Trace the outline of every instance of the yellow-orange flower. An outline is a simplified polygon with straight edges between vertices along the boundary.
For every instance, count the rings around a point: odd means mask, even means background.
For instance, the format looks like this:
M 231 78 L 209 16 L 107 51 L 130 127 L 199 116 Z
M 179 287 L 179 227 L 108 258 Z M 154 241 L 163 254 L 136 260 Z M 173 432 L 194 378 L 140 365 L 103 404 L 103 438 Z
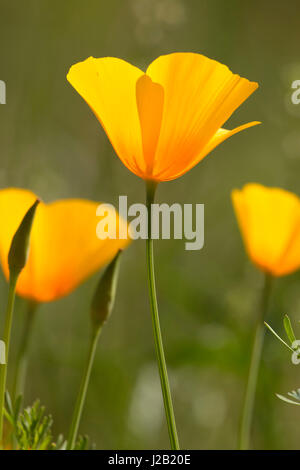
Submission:
M 268 188 L 258 184 L 250 183 L 244 186 L 242 190 L 232 190 L 232 197 L 233 204 L 246 249 L 250 258 L 258 268 L 275 276 L 280 276 L 288 274 L 300 268 L 300 201 L 299 197 L 292 193 L 279 188 Z
M 96 226 L 98 221 L 96 217 L 96 209 L 100 203 L 82 199 L 65 199 L 52 202 L 48 204 L 41 202 L 37 209 L 31 233 L 30 250 L 29 257 L 26 265 L 19 277 L 17 285 L 17 293 L 21 296 L 40 302 L 52 301 L 68 294 L 90 275 L 107 263 L 115 256 L 118 250 L 124 248 L 128 243 L 128 239 L 124 240 L 114 239 L 99 240 L 96 235 Z M 7 259 L 9 249 L 13 236 L 26 212 L 36 199 L 36 195 L 30 191 L 12 188 L 0 190 L 0 217 L 1 221 L 0 240 L 0 260 L 6 279 L 9 275 Z M 118 217 L 118 225 L 126 230 L 125 221 Z
M 145 180 L 165 181 L 177 178 L 192 168 L 218 145 L 232 135 L 259 122 L 249 122 L 230 131 L 221 127 L 238 107 L 254 92 L 259 85 L 232 73 L 227 66 L 199 54 L 191 53 L 174 53 L 169 55 L 161 56 L 149 65 L 146 72 L 118 58 L 89 58 L 72 66 L 67 76 L 68 80 L 89 105 L 102 125 L 117 154 L 128 169 Z

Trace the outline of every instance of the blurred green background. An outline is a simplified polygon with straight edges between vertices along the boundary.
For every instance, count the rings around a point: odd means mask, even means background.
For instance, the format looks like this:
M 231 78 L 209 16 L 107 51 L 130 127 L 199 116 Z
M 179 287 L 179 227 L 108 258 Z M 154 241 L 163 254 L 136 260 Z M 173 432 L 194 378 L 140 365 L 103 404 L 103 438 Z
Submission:
M 205 247 L 199 252 L 185 251 L 183 241 L 159 241 L 155 244 L 158 293 L 163 331 L 182 448 L 236 448 L 239 419 L 247 372 L 261 276 L 246 258 L 231 205 L 230 190 L 250 181 L 283 187 L 299 194 L 300 154 L 300 107 L 291 103 L 291 82 L 300 78 L 298 2 L 195 0 L 114 0 L 64 1 L 52 0 L 17 2 L 0 1 L 0 78 L 7 84 L 7 105 L 0 105 L 0 187 L 17 186 L 31 189 L 46 201 L 64 197 L 82 197 L 117 204 L 119 195 L 128 195 L 130 204 L 144 201 L 144 184 L 121 164 L 101 127 L 86 104 L 67 82 L 65 77 L 70 65 L 89 56 L 118 56 L 143 68 L 160 54 L 176 51 L 199 52 L 227 64 L 233 71 L 260 83 L 260 88 L 235 114 L 227 124 L 228 128 L 253 120 L 261 120 L 263 124 L 239 134 L 220 146 L 194 169 L 180 179 L 159 186 L 158 202 L 205 203 Z M 80 432 L 90 434 L 98 449 L 168 448 L 168 440 L 156 367 L 146 282 L 144 241 L 136 241 L 124 254 L 117 299 L 113 314 L 101 336 Z M 27 405 L 38 396 L 55 419 L 54 433 L 67 432 L 87 350 L 89 327 L 89 304 L 97 279 L 97 274 L 65 299 L 40 306 L 33 335 L 26 398 Z M 300 409 L 278 401 L 274 392 L 285 393 L 297 387 L 299 370 L 291 363 L 288 351 L 267 332 L 260 376 L 254 422 L 254 447 L 260 449 L 293 449 L 300 445 Z M 268 322 L 281 333 L 283 313 L 288 313 L 295 323 L 300 319 L 300 272 L 277 281 Z M 17 301 L 12 347 L 12 361 L 21 328 L 25 305 L 21 299 Z M 8 286 L 1 275 L 0 292 L 3 312 Z

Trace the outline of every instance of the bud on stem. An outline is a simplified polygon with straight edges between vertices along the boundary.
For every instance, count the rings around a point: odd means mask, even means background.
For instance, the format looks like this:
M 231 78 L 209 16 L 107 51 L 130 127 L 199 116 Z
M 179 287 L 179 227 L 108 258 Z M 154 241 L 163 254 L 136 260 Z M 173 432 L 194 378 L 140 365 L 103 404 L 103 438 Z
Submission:
M 77 399 L 74 410 L 68 438 L 67 449 L 70 450 L 74 449 L 76 443 L 78 431 L 89 382 L 99 336 L 103 325 L 110 315 L 114 304 L 119 267 L 119 262 L 121 251 L 120 249 L 115 257 L 107 268 L 100 280 L 97 287 L 92 301 L 91 308 L 92 332 L 90 342 L 90 347 L 87 361 L 81 383 Z
M 40 201 L 37 199 L 34 203 L 29 209 L 25 215 L 12 240 L 8 256 L 8 262 L 10 277 L 15 277 L 19 275 L 22 270 L 25 266 L 28 258 L 29 251 L 29 247 L 30 235 L 33 221 L 36 209 Z
M 91 315 L 92 323 L 95 328 L 100 328 L 107 320 L 110 315 L 114 305 L 118 276 L 121 250 L 119 250 L 115 257 L 110 264 L 106 269 L 103 275 L 100 280 L 93 298 L 91 306 Z
M 7 306 L 5 318 L 4 330 L 2 344 L 2 354 L 0 370 L 0 445 L 3 439 L 3 425 L 4 399 L 6 387 L 7 367 L 13 315 L 16 287 L 18 276 L 26 264 L 28 256 L 30 236 L 31 229 L 36 208 L 40 201 L 37 199 L 33 205 L 29 209 L 25 215 L 12 240 L 8 256 L 9 276 L 10 274 L 9 285 L 9 289 Z

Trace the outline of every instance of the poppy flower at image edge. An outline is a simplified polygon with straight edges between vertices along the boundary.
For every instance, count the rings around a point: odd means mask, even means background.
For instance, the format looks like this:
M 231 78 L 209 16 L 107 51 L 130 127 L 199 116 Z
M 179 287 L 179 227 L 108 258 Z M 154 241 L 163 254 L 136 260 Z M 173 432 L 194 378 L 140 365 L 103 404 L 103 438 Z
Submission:
M 96 216 L 96 210 L 100 203 L 82 199 L 63 199 L 46 204 L 42 202 L 38 205 L 31 233 L 29 257 L 26 265 L 19 277 L 17 285 L 17 293 L 21 296 L 39 302 L 48 302 L 67 295 L 88 277 L 105 265 L 115 256 L 119 249 L 125 248 L 129 244 L 129 239 L 113 239 L 99 240 L 96 235 L 96 228 L 98 220 Z M 12 188 L 0 190 L 0 217 L 2 221 L 0 233 L 0 260 L 3 271 L 7 280 L 9 276 L 7 259 L 10 245 L 14 234 L 27 211 L 37 198 L 35 194 L 27 190 Z M 117 226 L 126 230 L 126 222 L 117 215 Z
M 257 88 L 258 84 L 232 73 L 227 66 L 199 54 L 191 53 L 174 53 L 159 57 L 150 64 L 145 73 L 138 68 L 121 59 L 111 57 L 101 58 L 89 58 L 72 66 L 67 76 L 68 80 L 89 105 L 102 125 L 117 154 L 127 168 L 145 180 L 164 181 L 176 179 L 191 169 L 218 145 L 234 134 L 260 123 L 255 120 L 231 130 L 227 130 L 222 127 L 232 114 Z
M 232 199 L 234 208 L 246 250 L 253 263 L 261 270 L 275 276 L 282 276 L 292 273 L 300 268 L 300 201 L 299 197 L 291 192 L 278 188 L 271 188 L 255 183 L 248 183 L 240 190 L 236 189 L 232 191 Z

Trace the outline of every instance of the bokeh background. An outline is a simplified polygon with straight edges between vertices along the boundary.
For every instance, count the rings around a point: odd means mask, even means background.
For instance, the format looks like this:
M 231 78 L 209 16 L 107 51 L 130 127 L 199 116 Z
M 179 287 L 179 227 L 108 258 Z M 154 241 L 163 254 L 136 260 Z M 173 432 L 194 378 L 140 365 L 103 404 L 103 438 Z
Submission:
M 236 447 L 238 426 L 246 379 L 261 276 L 246 258 L 231 205 L 230 190 L 250 181 L 283 187 L 299 194 L 300 154 L 300 107 L 291 103 L 291 82 L 300 78 L 298 2 L 195 0 L 113 0 L 65 1 L 51 0 L 18 2 L 0 1 L 0 78 L 7 84 L 7 105 L 0 105 L 0 187 L 17 186 L 31 189 L 46 201 L 64 197 L 81 197 L 118 204 L 118 195 L 128 195 L 130 204 L 144 201 L 144 184 L 121 164 L 102 129 L 88 107 L 65 79 L 69 66 L 87 57 L 118 56 L 143 68 L 160 54 L 176 51 L 199 52 L 227 64 L 233 71 L 260 83 L 260 89 L 229 119 L 228 128 L 253 120 L 261 120 L 263 124 L 240 134 L 224 143 L 194 169 L 178 180 L 161 185 L 157 194 L 159 202 L 205 203 L 205 247 L 199 252 L 185 251 L 183 241 L 159 241 L 155 244 L 158 292 L 162 325 L 182 448 L 231 449 Z M 168 440 L 156 367 L 146 283 L 144 242 L 136 241 L 124 254 L 117 299 L 113 314 L 101 337 L 80 432 L 89 434 L 99 449 L 168 448 Z M 55 419 L 54 433 L 67 432 L 86 354 L 89 329 L 89 302 L 99 275 L 95 275 L 66 299 L 40 306 L 33 335 L 26 398 L 27 405 L 38 397 Z M 299 447 L 300 429 L 300 409 L 278 401 L 274 392 L 285 393 L 299 386 L 299 369 L 291 363 L 289 352 L 267 332 L 256 405 L 253 437 L 255 449 L 291 449 Z M 281 333 L 283 313 L 288 313 L 295 324 L 300 318 L 300 272 L 277 281 L 268 322 Z M 21 329 L 25 306 L 21 299 L 17 301 L 12 348 L 12 360 Z M 0 276 L 0 293 L 3 312 L 7 291 L 6 281 Z

